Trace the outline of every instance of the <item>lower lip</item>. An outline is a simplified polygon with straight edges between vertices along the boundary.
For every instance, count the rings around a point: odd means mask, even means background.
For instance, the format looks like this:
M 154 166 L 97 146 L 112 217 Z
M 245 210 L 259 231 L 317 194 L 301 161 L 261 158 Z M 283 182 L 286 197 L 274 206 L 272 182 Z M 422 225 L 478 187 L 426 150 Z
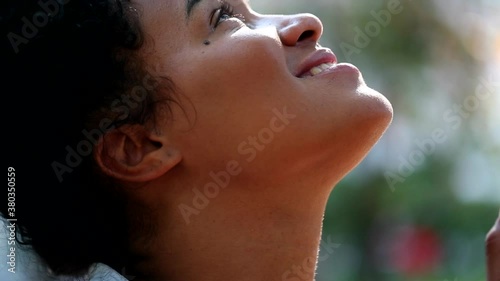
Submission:
M 323 76 L 328 75 L 336 75 L 342 73 L 355 75 L 359 75 L 360 73 L 359 69 L 355 66 L 351 64 L 347 63 L 339 63 L 324 71 L 318 74 L 313 76 L 305 77 L 306 78 L 314 78 Z

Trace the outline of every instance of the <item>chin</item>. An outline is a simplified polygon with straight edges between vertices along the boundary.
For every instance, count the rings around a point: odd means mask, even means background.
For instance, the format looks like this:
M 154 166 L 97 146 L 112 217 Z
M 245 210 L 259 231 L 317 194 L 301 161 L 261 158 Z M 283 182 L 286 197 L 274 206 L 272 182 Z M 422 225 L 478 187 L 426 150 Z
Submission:
M 335 142 L 336 149 L 334 149 L 332 158 L 337 162 L 335 167 L 342 177 L 336 180 L 339 180 L 350 172 L 361 163 L 384 134 L 391 123 L 393 118 L 393 109 L 391 104 L 387 98 L 378 92 L 370 88 L 365 86 L 362 92 L 360 92 L 358 97 L 362 98 L 362 105 L 358 104 L 358 109 L 356 114 L 356 118 L 351 119 L 348 123 L 348 128 L 344 131 L 345 135 L 340 140 L 340 144 Z
M 364 84 L 359 89 L 360 93 L 369 101 L 367 109 L 374 118 L 378 119 L 386 127 L 391 123 L 393 116 L 393 109 L 392 105 L 388 99 L 383 95 L 377 91 L 369 87 Z
M 391 123 L 393 118 L 393 107 L 387 98 L 377 91 L 363 84 L 358 90 L 358 96 L 360 99 L 360 111 L 359 119 L 355 127 L 357 127 L 361 135 L 360 138 L 365 140 L 369 147 L 373 146 L 385 132 Z

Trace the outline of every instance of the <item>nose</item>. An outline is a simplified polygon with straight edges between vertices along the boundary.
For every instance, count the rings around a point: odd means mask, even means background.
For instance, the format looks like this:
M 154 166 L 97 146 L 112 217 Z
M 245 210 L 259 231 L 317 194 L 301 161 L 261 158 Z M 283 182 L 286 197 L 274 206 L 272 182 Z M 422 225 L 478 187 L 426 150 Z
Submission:
M 323 32 L 323 26 L 320 20 L 315 16 L 311 14 L 296 14 L 298 15 L 284 16 L 280 19 L 280 23 L 278 26 L 278 33 L 281 40 L 284 45 L 289 46 L 295 46 L 307 42 L 315 44 L 318 42 Z

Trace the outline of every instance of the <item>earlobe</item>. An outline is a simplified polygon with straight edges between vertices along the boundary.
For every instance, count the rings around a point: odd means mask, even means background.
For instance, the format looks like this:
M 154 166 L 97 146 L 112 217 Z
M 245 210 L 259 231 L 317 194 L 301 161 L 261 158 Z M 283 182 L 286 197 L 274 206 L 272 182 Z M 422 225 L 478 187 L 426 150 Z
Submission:
M 149 130 L 140 125 L 124 125 L 106 133 L 96 146 L 94 153 L 94 157 L 101 171 L 110 176 L 118 180 L 138 183 L 151 181 L 164 175 L 178 164 L 182 159 L 182 153 L 170 143 L 168 137 L 163 135 L 159 135 L 153 130 Z

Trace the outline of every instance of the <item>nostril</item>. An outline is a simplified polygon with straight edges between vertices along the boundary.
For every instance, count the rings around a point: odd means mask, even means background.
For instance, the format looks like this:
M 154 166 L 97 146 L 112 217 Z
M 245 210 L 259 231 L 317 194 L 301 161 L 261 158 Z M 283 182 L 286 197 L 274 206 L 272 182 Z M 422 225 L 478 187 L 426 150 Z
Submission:
M 299 15 L 287 16 L 277 16 L 276 20 L 275 25 L 278 31 L 278 34 L 283 44 L 287 46 L 294 46 L 298 43 L 302 44 L 306 43 L 315 44 L 320 38 L 322 34 L 323 28 L 322 24 L 316 16 L 308 14 L 297 14 Z
M 308 39 L 314 36 L 315 32 L 316 31 L 310 30 L 306 30 L 308 31 L 303 32 L 299 38 L 298 37 L 298 42 L 300 42 L 304 40 Z

